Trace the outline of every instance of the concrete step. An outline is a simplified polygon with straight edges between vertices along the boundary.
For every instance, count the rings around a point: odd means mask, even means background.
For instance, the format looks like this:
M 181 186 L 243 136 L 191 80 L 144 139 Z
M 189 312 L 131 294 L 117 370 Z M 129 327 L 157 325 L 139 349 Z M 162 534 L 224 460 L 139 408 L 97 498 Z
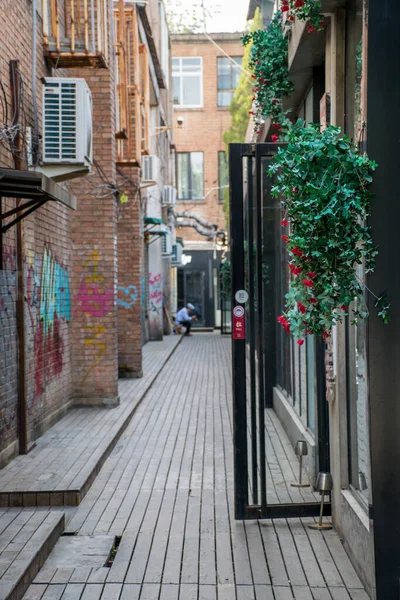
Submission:
M 65 526 L 65 520 L 64 513 L 59 511 L 49 512 L 38 510 L 20 510 L 10 509 L 0 514 L 0 600 L 17 600 L 21 599 L 43 565 L 63 531 Z

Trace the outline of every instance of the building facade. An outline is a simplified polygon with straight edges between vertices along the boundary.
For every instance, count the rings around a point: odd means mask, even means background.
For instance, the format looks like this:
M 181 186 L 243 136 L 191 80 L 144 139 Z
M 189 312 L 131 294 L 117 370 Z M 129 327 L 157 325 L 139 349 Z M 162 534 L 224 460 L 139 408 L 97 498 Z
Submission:
M 31 443 L 75 405 L 112 407 L 118 404 L 118 378 L 142 376 L 142 344 L 149 339 L 162 339 L 164 306 L 169 303 L 168 280 L 172 253 L 162 261 L 161 239 L 169 232 L 166 211 L 162 207 L 163 188 L 173 176 L 170 82 L 170 44 L 163 3 L 157 1 L 139 4 L 107 0 L 102 3 L 101 15 L 87 14 L 96 8 L 82 1 L 48 2 L 24 0 L 17 4 L 7 2 L 0 7 L 3 22 L 8 24 L 0 40 L 0 67 L 2 124 L 0 146 L 1 196 L 0 287 L 0 467 L 18 453 L 27 453 Z M 146 217 L 150 211 L 158 212 L 160 222 L 152 260 L 147 261 Z M 157 322 L 152 330 L 150 295 L 156 291 Z M 150 288 L 155 278 L 158 283 L 157 291 Z M 152 276 L 156 262 L 159 277 Z
M 295 91 L 284 100 L 284 108 L 290 110 L 292 117 L 326 126 L 330 124 L 337 126 L 379 165 L 373 179 L 372 190 L 374 194 L 370 222 L 374 243 L 378 244 L 379 252 L 375 274 L 367 275 L 359 265 L 357 274 L 368 290 L 386 290 L 390 297 L 391 324 L 385 325 L 377 318 L 374 296 L 366 292 L 366 303 L 370 312 L 369 320 L 353 327 L 349 318 L 334 327 L 329 343 L 324 344 L 310 337 L 301 348 L 291 340 L 280 346 L 281 331 L 271 321 L 272 352 L 276 357 L 266 380 L 266 394 L 271 393 L 271 402 L 294 446 L 297 440 L 305 440 L 308 446 L 309 476 L 313 485 L 318 471 L 329 469 L 332 475 L 333 487 L 331 496 L 333 523 L 371 598 L 382 600 L 398 597 L 399 518 L 394 507 L 398 504 L 400 481 L 395 464 L 399 455 L 397 428 L 398 404 L 397 344 L 395 340 L 398 324 L 398 278 L 389 265 L 398 259 L 399 249 L 395 239 L 396 156 L 398 143 L 397 126 L 390 127 L 400 92 L 391 75 L 399 66 L 399 39 L 392 22 L 400 8 L 395 2 L 382 3 L 374 0 L 321 0 L 325 26 L 321 32 L 308 32 L 308 24 L 298 20 L 283 22 L 288 41 L 288 66 Z M 248 131 L 248 141 L 254 143 L 269 142 L 274 131 L 268 118 L 255 134 L 252 122 Z M 326 406 L 328 460 L 321 466 L 321 409 Z M 282 373 L 278 347 L 286 351 L 286 372 Z M 283 308 L 284 292 L 272 311 L 275 319 Z M 282 280 L 282 262 L 270 263 Z M 253 16 L 257 3 L 250 2 L 249 17 Z M 271 198 L 267 191 L 263 198 L 265 209 Z M 273 16 L 268 5 L 264 20 Z M 275 2 L 274 10 L 280 10 L 281 3 Z M 387 544 L 389 530 L 393 541 Z M 381 143 L 385 130 L 385 144 Z
M 219 274 L 226 229 L 223 207 L 224 199 L 228 191 L 228 177 L 227 156 L 223 136 L 231 124 L 230 104 L 240 76 L 243 51 L 240 33 L 207 34 L 172 34 L 172 67 L 174 114 L 174 139 L 176 150 L 177 205 L 175 211 L 177 231 L 184 241 L 186 265 L 178 271 L 178 305 L 190 302 L 196 306 L 198 317 L 197 325 L 208 327 L 220 327 Z

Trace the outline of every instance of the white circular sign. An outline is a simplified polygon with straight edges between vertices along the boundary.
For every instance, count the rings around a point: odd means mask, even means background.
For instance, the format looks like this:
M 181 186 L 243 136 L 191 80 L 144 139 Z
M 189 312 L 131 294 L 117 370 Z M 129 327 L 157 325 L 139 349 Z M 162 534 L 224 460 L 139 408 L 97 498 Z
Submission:
M 234 306 L 233 312 L 234 316 L 239 317 L 237 318 L 243 317 L 244 313 L 244 308 L 241 306 L 236 306 L 235 308 Z
M 237 302 L 242 303 L 242 304 L 247 302 L 249 297 L 249 296 L 246 290 L 238 290 L 235 295 L 235 298 Z

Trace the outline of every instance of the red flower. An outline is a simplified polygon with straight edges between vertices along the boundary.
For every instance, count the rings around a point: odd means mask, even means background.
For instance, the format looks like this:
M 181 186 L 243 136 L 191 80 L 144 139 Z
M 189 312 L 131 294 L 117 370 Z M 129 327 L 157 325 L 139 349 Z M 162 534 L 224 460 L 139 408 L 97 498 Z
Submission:
M 290 332 L 290 324 L 286 317 L 280 316 L 278 317 L 277 318 L 278 321 L 289 335 Z
M 291 271 L 294 275 L 299 275 L 302 271 L 303 270 L 302 267 L 297 267 L 294 265 L 293 264 L 289 264 L 289 267 Z
M 325 340 L 329 339 L 330 335 L 329 332 L 325 331 L 322 335 L 322 338 Z
M 281 128 L 280 124 L 278 123 L 273 123 L 272 126 L 273 129 L 280 130 Z
M 306 312 L 306 308 L 304 304 L 299 301 L 297 304 L 298 304 L 299 311 L 303 314 L 307 313 Z
M 256 113 L 253 111 L 249 111 L 250 116 L 251 115 L 254 115 Z
M 310 301 L 311 304 L 315 304 L 317 303 L 317 299 L 315 298 L 311 298 Z
M 272 98 L 271 101 L 272 103 L 276 103 L 277 101 L 277 99 L 276 98 Z
M 308 33 L 314 33 L 315 31 L 314 27 L 313 26 L 309 26 L 307 29 Z
M 289 225 L 289 222 L 285 219 L 283 219 L 280 223 L 282 227 L 285 227 Z
M 294 15 L 290 14 L 288 17 L 288 18 L 290 21 L 294 21 L 295 19 Z
M 256 98 L 255 99 L 255 95 L 254 97 L 253 95 L 252 102 L 254 102 Z
M 305 332 L 306 334 L 307 335 L 311 335 L 311 331 L 308 329 L 307 328 Z
M 287 243 L 289 242 L 289 237 L 287 235 L 283 235 L 281 236 L 283 241 Z
M 295 4 L 294 7 L 296 8 L 300 8 L 304 6 L 305 2 L 304 0 L 295 0 Z
M 277 134 L 273 134 L 271 137 L 272 142 L 277 142 L 279 140 L 279 136 Z
M 322 21 L 319 23 L 319 27 L 322 29 L 324 29 L 325 25 L 324 21 Z
M 307 276 L 311 279 L 314 279 L 316 277 L 316 273 L 314 272 L 307 272 Z
M 304 284 L 305 285 L 310 288 L 311 288 L 315 285 L 314 284 L 310 279 L 305 279 L 303 280 L 302 280 Z
M 254 79 L 256 79 L 256 76 L 253 74 L 250 76 Z
M 343 304 L 342 306 L 342 310 L 346 312 L 347 312 L 349 307 Z
M 258 135 L 262 135 L 263 131 L 262 130 L 258 130 L 257 133 Z
M 298 340 L 297 343 L 300 347 L 301 346 L 304 344 L 304 340 Z
M 297 186 L 296 186 L 292 188 L 292 192 L 297 194 L 298 192 L 299 191 Z
M 293 254 L 299 257 L 302 257 L 303 255 L 303 253 L 297 246 L 293 248 L 292 251 Z
M 288 5 L 284 5 L 281 7 L 281 11 L 284 12 L 288 12 L 290 9 Z

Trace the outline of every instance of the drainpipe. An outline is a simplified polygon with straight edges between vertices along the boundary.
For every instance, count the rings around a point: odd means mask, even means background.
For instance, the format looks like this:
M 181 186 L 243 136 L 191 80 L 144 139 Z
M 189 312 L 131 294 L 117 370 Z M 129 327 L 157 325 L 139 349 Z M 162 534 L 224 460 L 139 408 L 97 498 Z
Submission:
M 19 454 L 28 454 L 27 427 L 26 375 L 25 350 L 25 325 L 24 302 L 24 276 L 23 253 L 23 237 L 22 220 L 16 224 L 17 293 L 16 308 L 17 332 L 18 366 L 18 422 Z M 20 84 L 21 80 L 19 70 L 19 60 L 12 60 L 10 63 L 10 76 L 12 103 L 12 110 L 14 118 L 11 126 L 18 126 L 20 122 Z M 15 138 L 13 151 L 14 165 L 16 170 L 22 170 L 22 165 L 21 155 L 22 147 L 21 138 L 19 130 Z M 21 204 L 22 200 L 16 199 L 17 207 Z M 17 216 L 22 214 L 18 211 Z

